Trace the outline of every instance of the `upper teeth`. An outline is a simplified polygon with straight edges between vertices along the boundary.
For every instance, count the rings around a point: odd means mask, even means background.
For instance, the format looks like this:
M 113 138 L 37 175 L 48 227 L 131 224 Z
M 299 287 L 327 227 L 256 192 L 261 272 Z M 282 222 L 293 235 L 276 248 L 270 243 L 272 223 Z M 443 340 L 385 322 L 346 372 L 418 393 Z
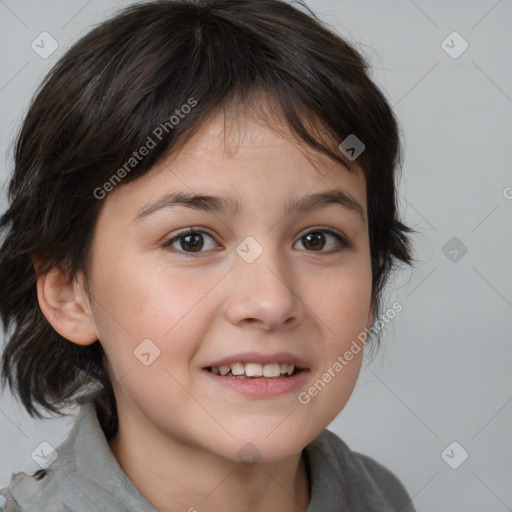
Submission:
M 229 365 L 212 366 L 211 371 L 215 374 L 225 376 L 231 371 L 232 375 L 236 376 L 240 376 L 244 375 L 250 377 L 277 377 L 282 374 L 292 375 L 295 368 L 293 364 L 275 363 L 266 364 L 254 363 L 233 363 Z

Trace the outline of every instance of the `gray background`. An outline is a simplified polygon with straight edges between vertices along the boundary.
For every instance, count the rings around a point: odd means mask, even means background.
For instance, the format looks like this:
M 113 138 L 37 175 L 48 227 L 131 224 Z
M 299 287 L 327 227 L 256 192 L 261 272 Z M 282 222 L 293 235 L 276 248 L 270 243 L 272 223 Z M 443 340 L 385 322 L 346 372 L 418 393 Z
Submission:
M 510 264 L 512 249 L 512 70 L 512 0 L 458 1 L 395 0 L 389 1 L 308 0 L 310 7 L 367 55 L 374 67 L 373 78 L 385 91 L 401 122 L 405 143 L 405 161 L 399 199 L 405 221 L 421 233 L 414 237 L 416 268 L 399 273 L 389 289 L 388 308 L 396 299 L 404 308 L 384 331 L 384 344 L 374 360 L 365 365 L 349 404 L 330 426 L 352 449 L 368 454 L 397 473 L 413 498 L 418 512 L 495 512 L 512 510 L 511 464 L 512 390 L 510 374 L 512 319 L 512 274 Z M 94 25 L 131 1 L 42 0 L 0 0 L 0 138 L 2 185 L 11 169 L 12 153 L 7 151 L 38 82 L 67 48 Z M 70 411 L 70 417 L 45 423 L 33 421 L 5 390 L 0 399 L 0 488 L 8 483 L 12 471 L 40 469 L 29 454 L 44 440 L 56 447 L 65 437 L 78 410 Z M 60 46 L 48 59 L 42 59 L 30 46 L 42 31 L 48 31 Z M 459 461 L 463 448 L 470 455 L 458 469 L 452 469 L 440 455 L 454 440 L 461 446 L 447 452 L 452 465 Z M 445 38 L 456 30 L 470 46 L 455 59 L 446 53 L 458 54 L 463 47 L 458 37 Z M 2 211 L 6 203 L 4 191 L 0 196 Z M 461 243 L 468 249 L 462 256 Z

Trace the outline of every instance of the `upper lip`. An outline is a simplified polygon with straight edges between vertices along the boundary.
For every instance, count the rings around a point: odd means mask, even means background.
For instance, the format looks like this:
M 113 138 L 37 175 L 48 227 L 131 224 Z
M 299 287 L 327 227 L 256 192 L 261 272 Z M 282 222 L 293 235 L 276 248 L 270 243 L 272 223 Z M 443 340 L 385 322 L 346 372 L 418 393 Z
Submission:
M 234 363 L 252 363 L 269 364 L 274 363 L 293 364 L 296 368 L 303 369 L 307 369 L 308 367 L 307 363 L 300 358 L 290 353 L 284 352 L 280 352 L 268 354 L 257 352 L 247 352 L 243 353 L 234 354 L 212 362 L 206 367 L 218 367 L 225 364 L 227 366 Z

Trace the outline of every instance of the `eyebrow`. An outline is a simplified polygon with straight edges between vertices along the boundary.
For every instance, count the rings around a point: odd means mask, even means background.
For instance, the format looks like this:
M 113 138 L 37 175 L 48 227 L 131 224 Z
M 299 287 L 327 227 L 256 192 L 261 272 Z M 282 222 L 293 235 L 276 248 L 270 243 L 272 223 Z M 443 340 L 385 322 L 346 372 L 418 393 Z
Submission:
M 242 210 L 240 202 L 228 197 L 221 197 L 204 194 L 194 194 L 183 192 L 174 192 L 165 195 L 159 199 L 141 209 L 134 219 L 135 223 L 161 209 L 175 207 L 186 207 L 200 211 L 218 213 L 230 213 L 235 216 Z M 328 206 L 332 204 L 339 204 L 349 212 L 356 214 L 363 223 L 366 224 L 366 218 L 363 207 L 353 198 L 341 189 L 332 189 L 320 193 L 316 193 L 304 196 L 292 203 L 286 206 L 285 215 L 297 212 L 302 213 Z

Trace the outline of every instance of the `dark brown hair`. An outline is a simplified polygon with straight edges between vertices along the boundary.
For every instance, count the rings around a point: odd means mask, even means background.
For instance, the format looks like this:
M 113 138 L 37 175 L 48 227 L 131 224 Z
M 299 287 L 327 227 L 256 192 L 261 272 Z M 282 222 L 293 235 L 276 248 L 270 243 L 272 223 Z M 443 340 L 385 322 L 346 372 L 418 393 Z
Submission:
M 2 359 L 2 386 L 7 382 L 32 417 L 43 417 L 37 406 L 62 415 L 61 408 L 92 399 L 97 407 L 100 422 L 108 440 L 117 432 L 117 414 L 113 388 L 106 370 L 100 341 L 84 347 L 66 340 L 53 329 L 40 310 L 37 297 L 34 257 L 41 263 L 40 275 L 57 266 L 73 278 L 79 270 L 87 274 L 87 257 L 101 203 L 97 193 L 116 175 L 125 183 L 145 174 L 158 160 L 185 143 L 212 114 L 220 110 L 248 104 L 251 97 L 279 109 L 279 115 L 297 138 L 350 168 L 352 162 L 336 146 L 353 133 L 366 147 L 357 160 L 366 175 L 374 315 L 379 316 L 383 288 L 391 273 L 399 263 L 413 264 L 407 232 L 413 231 L 399 220 L 396 190 L 397 173 L 402 165 L 398 123 L 385 97 L 369 77 L 369 64 L 355 48 L 317 19 L 302 1 L 297 7 L 281 0 L 162 0 L 133 5 L 98 26 L 72 46 L 47 75 L 33 99 L 15 143 L 15 169 L 9 185 L 9 207 L 0 220 L 2 239 L 0 258 L 0 312 L 7 340 Z M 156 143 L 144 157 L 125 167 L 135 151 L 148 144 L 150 136 Z M 196 103 L 176 122 L 170 118 L 192 101 Z

